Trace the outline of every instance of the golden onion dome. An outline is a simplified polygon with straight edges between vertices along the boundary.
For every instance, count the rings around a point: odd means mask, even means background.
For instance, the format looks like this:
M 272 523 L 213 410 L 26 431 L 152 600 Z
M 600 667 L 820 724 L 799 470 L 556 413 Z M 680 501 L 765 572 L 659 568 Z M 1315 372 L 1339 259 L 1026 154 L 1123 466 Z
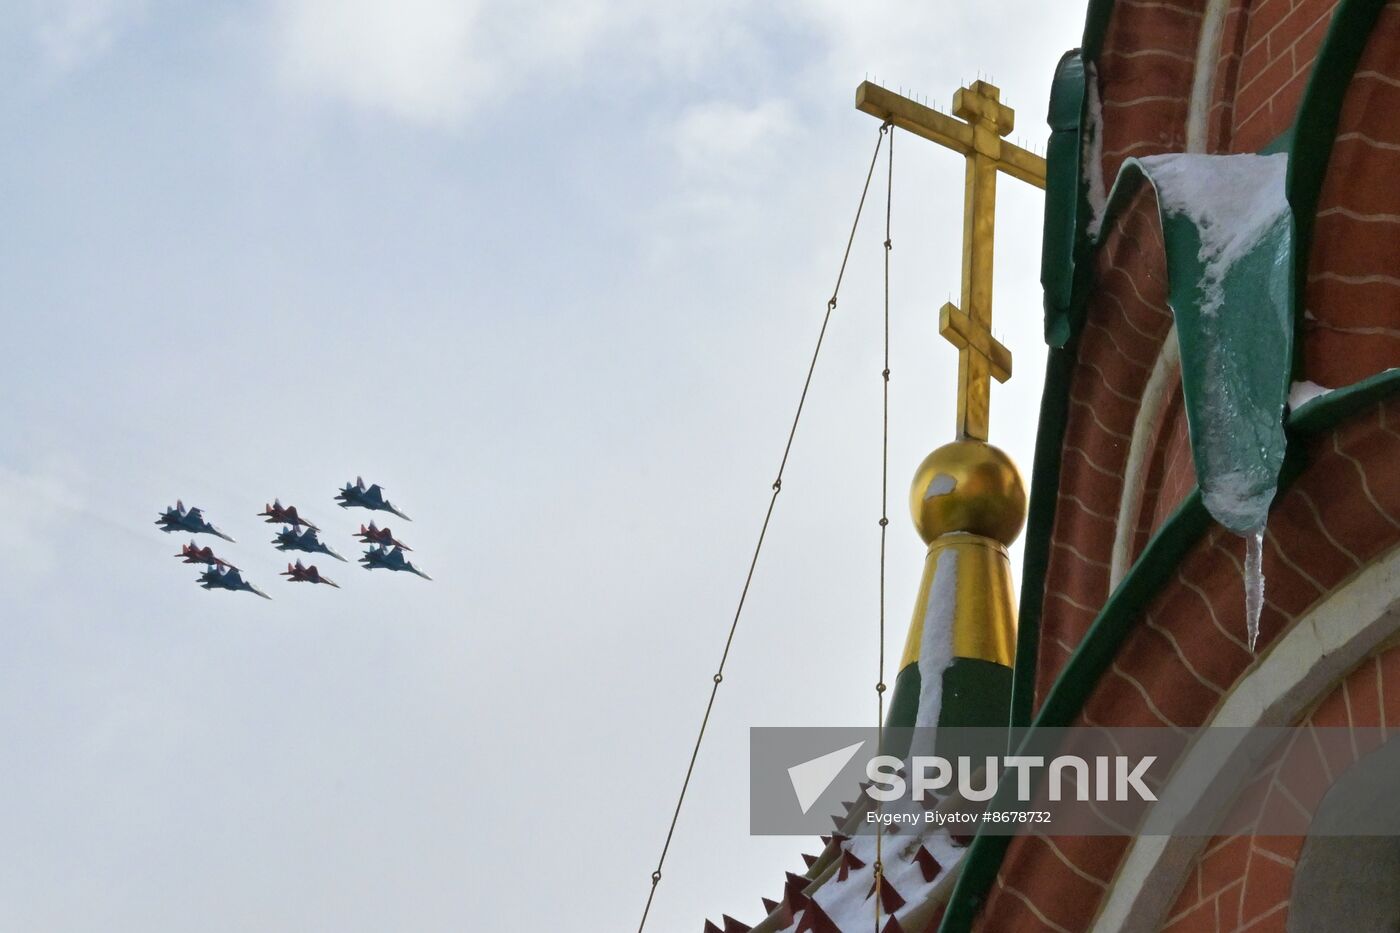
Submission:
M 1024 482 L 1014 463 L 1003 451 L 985 442 L 974 440 L 958 440 L 940 447 L 927 456 L 917 470 L 911 488 L 910 504 L 916 528 L 926 544 L 949 532 L 963 532 L 990 538 L 1009 546 L 1019 535 L 1026 521 L 1027 498 Z

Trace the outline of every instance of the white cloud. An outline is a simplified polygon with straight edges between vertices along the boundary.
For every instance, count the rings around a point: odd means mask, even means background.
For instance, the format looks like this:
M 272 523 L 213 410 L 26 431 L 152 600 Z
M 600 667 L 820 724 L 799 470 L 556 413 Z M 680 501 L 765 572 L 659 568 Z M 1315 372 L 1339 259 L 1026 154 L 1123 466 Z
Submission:
M 792 107 L 785 101 L 769 100 L 750 106 L 728 101 L 708 101 L 686 109 L 670 130 L 670 141 L 681 166 L 692 175 L 728 182 L 768 169 L 797 128 Z
M 481 19 L 481 4 L 466 0 L 402 0 L 394 5 L 366 0 L 297 0 L 280 5 L 277 25 L 283 69 L 288 79 L 298 87 L 423 123 L 451 122 L 461 117 L 494 76 L 494 69 L 474 46 Z
M 425 125 L 443 127 L 459 125 L 502 92 L 518 95 L 536 84 L 577 77 L 580 63 L 591 56 L 602 67 L 661 75 L 694 75 L 717 56 L 751 44 L 741 17 L 725 15 L 729 2 L 693 7 L 637 0 L 519 0 L 511 3 L 484 0 L 273 0 L 273 32 L 282 74 L 292 88 Z
M 293 87 L 425 125 L 448 126 L 460 123 L 506 85 L 537 78 L 546 70 L 567 66 L 595 46 L 611 15 L 606 4 L 592 0 L 564 5 L 540 0 L 511 4 L 472 0 L 281 0 L 276 7 L 275 26 L 282 71 Z
M 71 71 L 106 53 L 122 31 L 142 16 L 146 8 L 146 0 L 52 0 L 35 5 L 35 36 L 47 62 L 60 71 Z
M 71 468 L 57 463 L 47 463 L 27 469 L 19 469 L 0 464 L 0 502 L 5 512 L 6 531 L 0 538 L 0 566 L 15 582 L 49 572 L 58 564 L 58 548 L 84 504 Z

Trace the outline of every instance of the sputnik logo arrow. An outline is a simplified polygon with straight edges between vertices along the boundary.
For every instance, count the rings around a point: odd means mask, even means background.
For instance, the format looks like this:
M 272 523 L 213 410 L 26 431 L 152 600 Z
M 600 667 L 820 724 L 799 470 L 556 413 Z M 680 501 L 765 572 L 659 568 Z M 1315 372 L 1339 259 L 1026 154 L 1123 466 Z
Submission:
M 865 743 L 861 741 L 846 747 L 820 756 L 789 768 L 788 773 L 803 816 L 808 812 Z

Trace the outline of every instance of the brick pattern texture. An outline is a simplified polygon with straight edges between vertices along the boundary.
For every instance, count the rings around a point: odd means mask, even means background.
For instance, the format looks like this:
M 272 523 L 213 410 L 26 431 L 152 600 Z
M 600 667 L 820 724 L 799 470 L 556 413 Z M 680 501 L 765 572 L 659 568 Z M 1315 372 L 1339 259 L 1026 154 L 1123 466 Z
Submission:
M 1262 651 L 1291 624 L 1367 564 L 1400 544 L 1400 472 L 1392 467 L 1400 453 L 1400 399 L 1378 405 L 1309 444 L 1309 467 L 1276 501 L 1265 539 L 1263 570 L 1267 583 L 1259 646 Z M 1225 692 L 1255 660 L 1245 643 L 1242 539 L 1220 529 L 1207 535 L 1185 558 L 1176 575 L 1148 605 L 1110 669 L 1093 690 L 1076 725 L 1193 727 L 1205 722 Z M 987 931 L 1052 930 L 1077 932 L 1088 928 L 1127 847 L 1127 839 L 1110 837 L 1023 837 L 1013 841 L 977 926 Z M 1251 912 L 1258 903 L 1239 909 L 1223 903 L 1236 894 L 1223 893 L 1215 906 Z
M 1064 465 L 1053 531 L 1042 617 L 1037 692 L 1042 697 L 1108 596 L 1111 553 L 1134 421 L 1154 363 L 1172 324 L 1167 300 L 1165 259 L 1155 195 L 1146 187 L 1110 229 L 1096 259 L 1097 288 L 1089 303 L 1069 387 L 1070 403 L 1062 456 Z
M 1122 474 L 1143 390 L 1163 341 L 1162 321 L 1170 322 L 1164 257 L 1149 195 L 1142 195 L 1108 231 L 1096 260 L 1097 290 L 1091 298 L 1072 386 L 1064 454 L 1065 469 L 1052 539 L 1037 676 L 1037 706 L 1107 597 L 1113 537 L 1124 492 Z M 1304 295 L 1303 378 L 1331 389 L 1400 365 L 1400 187 L 1392 182 L 1400 173 L 1400 112 L 1400 2 L 1390 2 L 1382 13 L 1341 109 L 1339 131 L 1321 196 Z M 1191 68 L 1204 4 L 1142 2 L 1116 4 L 1099 66 L 1105 104 L 1105 172 L 1111 179 L 1124 158 L 1184 146 L 1185 100 L 1190 96 Z M 1214 90 L 1212 148 L 1216 151 L 1249 150 L 1267 142 L 1289 125 L 1331 16 L 1334 0 L 1233 0 L 1226 17 Z M 1136 516 L 1129 517 L 1134 559 L 1195 485 L 1188 426 L 1178 378 L 1151 431 Z
M 1341 108 L 1338 130 L 1319 204 L 1305 296 L 1304 378 L 1321 385 L 1335 388 L 1400 364 L 1400 185 L 1395 184 L 1400 175 L 1400 115 L 1400 3 L 1389 3 L 1382 12 Z
M 1304 728 L 1283 752 L 1274 768 L 1241 794 L 1236 818 L 1230 820 L 1238 832 L 1210 840 L 1187 876 L 1163 930 L 1172 933 L 1234 933 L 1238 931 L 1285 933 L 1294 874 L 1305 839 L 1301 836 L 1255 836 L 1249 833 L 1260 817 L 1274 808 L 1285 808 L 1310 820 L 1328 789 L 1364 756 L 1375 750 L 1377 736 L 1400 728 L 1400 647 L 1392 646 L 1375 653 L 1351 672 L 1301 723 Z M 1327 742 L 1328 759 L 1325 771 L 1313 765 L 1323 746 L 1310 734 L 1313 728 L 1368 730 L 1385 730 L 1354 732 L 1352 747 Z M 1289 780 L 1289 775 L 1330 773 L 1332 782 Z
M 1143 192 L 1105 233 L 1072 376 L 1055 525 L 1052 529 L 1037 673 L 1038 705 L 1109 596 L 1109 571 L 1130 442 L 1146 385 L 1171 326 L 1163 250 L 1152 193 Z M 1337 388 L 1400 364 L 1400 172 L 1400 2 L 1390 2 L 1382 13 L 1339 114 L 1339 129 L 1320 202 L 1304 295 L 1303 377 L 1326 387 Z M 1275 504 L 1265 539 L 1261 649 L 1365 565 L 1400 542 L 1400 400 L 1377 405 L 1309 444 L 1309 467 Z M 1201 540 L 1142 613 L 1114 663 L 1089 696 L 1080 724 L 1193 726 L 1203 722 L 1255 657 L 1246 647 L 1241 540 L 1217 528 Z M 1111 182 L 1126 157 L 1184 149 L 1186 112 L 1205 0 L 1123 0 L 1115 5 L 1098 68 L 1104 107 L 1104 174 Z M 1258 151 L 1290 127 L 1337 0 L 1231 0 L 1225 19 L 1208 120 L 1207 150 L 1221 153 Z M 1121 838 L 1025 838 L 1013 841 L 977 923 L 982 931 L 1087 930 L 1127 848 Z M 1298 841 L 1238 835 L 1216 839 L 1204 850 L 1171 915 L 1171 930 L 1283 930 Z M 1150 430 L 1138 514 L 1130 519 L 1136 556 L 1196 483 L 1178 377 Z M 1362 725 L 1358 706 L 1399 723 L 1366 688 L 1400 701 L 1400 684 L 1386 690 L 1385 678 L 1400 677 L 1400 653 L 1390 652 L 1368 662 L 1312 715 Z M 1263 806 L 1282 804 L 1266 780 L 1244 795 Z
M 1197 43 L 1205 0 L 1118 0 L 1113 9 L 1103 48 L 1097 63 L 1100 94 L 1103 107 L 1103 177 L 1111 182 L 1125 158 L 1184 150 L 1186 117 L 1192 87 Z
M 1222 54 L 1217 66 L 1208 139 L 1211 152 L 1250 152 L 1260 150 L 1290 127 L 1309 75 L 1331 19 L 1336 0 L 1232 0 L 1222 33 Z

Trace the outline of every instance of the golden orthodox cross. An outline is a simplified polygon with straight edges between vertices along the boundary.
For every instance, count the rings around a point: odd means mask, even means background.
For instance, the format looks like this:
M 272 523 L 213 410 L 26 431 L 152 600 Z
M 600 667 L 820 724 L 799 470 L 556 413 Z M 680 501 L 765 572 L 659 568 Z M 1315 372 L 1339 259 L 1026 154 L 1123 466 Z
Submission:
M 990 377 L 1005 382 L 1011 376 L 1011 353 L 991 334 L 996 175 L 1000 171 L 1044 189 L 1046 173 L 1044 158 L 1002 139 L 1014 128 L 1014 111 L 999 102 L 999 89 L 981 79 L 955 92 L 952 115 L 945 114 L 867 81 L 858 86 L 856 108 L 912 133 L 961 153 L 966 159 L 961 306 L 945 303 L 940 312 L 940 333 L 959 349 L 957 437 L 987 441 L 989 431 Z

